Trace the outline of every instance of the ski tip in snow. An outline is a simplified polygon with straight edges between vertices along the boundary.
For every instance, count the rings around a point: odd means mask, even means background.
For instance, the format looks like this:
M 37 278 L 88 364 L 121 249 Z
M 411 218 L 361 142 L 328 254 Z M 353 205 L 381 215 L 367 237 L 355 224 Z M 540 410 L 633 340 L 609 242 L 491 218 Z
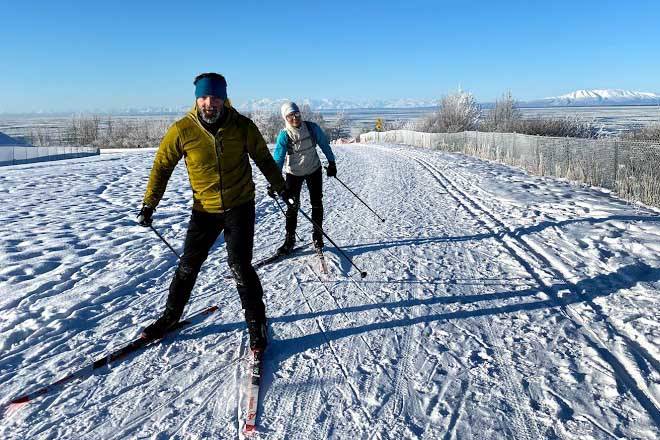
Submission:
M 0 412 L 0 416 L 1 414 L 3 418 L 5 417 L 9 417 L 23 407 L 29 404 L 29 400 L 25 398 L 25 400 L 17 402 L 14 402 L 7 404 L 5 408 L 1 411 Z
M 3 407 L 0 407 L 0 418 L 10 417 L 13 414 L 19 410 L 23 407 L 29 404 L 30 400 L 27 396 L 10 402 Z

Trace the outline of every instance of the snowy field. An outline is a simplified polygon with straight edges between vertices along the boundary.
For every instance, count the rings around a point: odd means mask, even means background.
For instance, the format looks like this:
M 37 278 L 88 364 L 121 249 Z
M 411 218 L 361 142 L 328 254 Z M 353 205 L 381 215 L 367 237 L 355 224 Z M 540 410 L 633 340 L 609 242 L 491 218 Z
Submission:
M 515 169 L 458 155 L 393 146 L 335 146 L 340 177 L 387 220 L 383 224 L 335 181 L 326 181 L 326 231 L 368 275 L 364 280 L 331 246 L 326 251 L 330 275 L 321 275 L 311 250 L 259 270 L 266 296 L 272 341 L 267 352 L 256 439 L 655 439 L 660 438 L 660 211 L 630 205 L 603 192 L 552 179 L 529 176 Z M 150 151 L 0 168 L 0 404 L 54 382 L 127 343 L 161 312 L 177 259 L 152 232 L 133 223 L 154 155 Z M 235 287 L 229 278 L 223 241 L 219 240 L 202 270 L 186 315 L 216 304 L 220 310 L 158 343 L 4 414 L 0 420 L 0 439 L 222 439 L 238 437 L 237 404 L 245 372 L 246 332 Z M 185 234 L 191 195 L 184 167 L 177 167 L 153 225 L 180 251 Z M 265 190 L 265 181 L 255 168 L 258 189 L 255 260 L 270 255 L 283 239 L 284 218 Z M 310 240 L 310 226 L 300 217 L 299 235 Z

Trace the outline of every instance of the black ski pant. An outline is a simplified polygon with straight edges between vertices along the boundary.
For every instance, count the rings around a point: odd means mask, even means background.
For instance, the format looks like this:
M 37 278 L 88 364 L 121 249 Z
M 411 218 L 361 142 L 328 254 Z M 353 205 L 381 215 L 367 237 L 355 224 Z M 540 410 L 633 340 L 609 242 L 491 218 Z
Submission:
M 311 207 L 311 215 L 312 219 L 316 225 L 322 226 L 323 218 L 322 187 L 322 167 L 320 167 L 309 175 L 301 176 L 297 176 L 287 173 L 285 177 L 285 183 L 288 195 L 294 200 L 294 204 L 288 206 L 286 213 L 286 233 L 292 235 L 296 233 L 298 210 L 300 206 L 300 195 L 303 182 L 306 183 L 309 192 Z M 322 241 L 323 236 L 321 229 L 314 227 L 313 236 L 313 241 Z
M 212 214 L 193 210 L 189 223 L 182 256 L 174 277 L 170 285 L 166 309 L 180 318 L 189 299 L 199 272 L 211 248 L 220 234 L 224 232 L 229 267 L 234 278 L 244 311 L 246 321 L 253 320 L 265 321 L 265 306 L 263 302 L 263 290 L 259 279 L 251 263 L 252 258 L 255 220 L 255 205 L 252 201 L 222 213 Z

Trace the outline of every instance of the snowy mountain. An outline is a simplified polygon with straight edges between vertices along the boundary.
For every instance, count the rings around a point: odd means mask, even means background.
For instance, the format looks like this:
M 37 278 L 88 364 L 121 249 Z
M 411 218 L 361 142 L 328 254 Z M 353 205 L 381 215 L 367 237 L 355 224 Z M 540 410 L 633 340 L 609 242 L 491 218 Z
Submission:
M 438 107 L 441 96 L 433 98 L 368 99 L 312 98 L 264 98 L 244 100 L 232 100 L 233 105 L 241 111 L 246 112 L 262 110 L 279 111 L 280 106 L 285 102 L 293 100 L 300 105 L 308 104 L 312 110 L 319 111 L 365 109 L 393 109 Z M 660 94 L 649 92 L 632 91 L 617 89 L 591 89 L 589 90 L 579 90 L 563 95 L 527 101 L 518 101 L 519 106 L 524 108 L 533 107 L 559 107 L 645 105 L 660 106 Z M 82 113 L 141 116 L 182 115 L 191 108 L 192 102 L 181 105 L 103 109 L 86 109 Z M 63 112 L 55 112 L 43 111 L 34 114 L 53 115 L 67 115 L 79 113 L 79 109 Z M 489 108 L 493 106 L 494 102 L 481 102 L 483 108 Z
M 279 112 L 280 106 L 284 103 L 292 100 L 300 105 L 307 104 L 314 110 L 338 110 L 384 108 L 409 108 L 434 107 L 438 105 L 438 99 L 416 99 L 406 98 L 386 100 L 380 100 L 376 99 L 370 100 L 330 99 L 300 98 L 260 98 L 243 101 L 232 99 L 232 104 L 239 110 L 245 112 L 264 110 Z M 95 109 L 86 111 L 86 113 L 121 115 L 150 116 L 177 114 L 184 114 L 190 110 L 192 103 L 175 106 L 132 107 L 109 109 Z M 74 110 L 69 113 L 76 113 Z
M 300 105 L 308 104 L 314 111 L 335 110 L 399 108 L 418 108 L 437 107 L 440 97 L 432 99 L 414 99 L 410 98 L 390 99 L 371 99 L 359 100 L 332 98 L 268 98 L 252 99 L 244 101 L 234 100 L 233 104 L 236 108 L 244 112 L 261 110 L 278 111 L 281 105 L 285 102 L 293 100 Z M 519 102 L 519 107 L 611 106 L 632 105 L 660 105 L 660 94 L 649 92 L 632 91 L 617 89 L 592 89 L 588 90 L 579 90 L 558 96 Z M 124 114 L 142 115 L 171 114 L 181 114 L 190 109 L 189 105 L 181 106 L 124 109 L 118 112 Z M 493 103 L 481 103 L 487 109 Z
M 433 107 L 438 105 L 438 99 L 416 99 L 406 98 L 386 100 L 380 100 L 376 99 L 368 100 L 330 99 L 292 98 L 300 105 L 307 104 L 314 110 L 338 110 L 357 109 L 380 108 L 404 108 Z M 288 98 L 272 99 L 266 98 L 233 103 L 237 108 L 244 111 L 267 110 L 278 110 L 283 103 L 292 100 Z
M 521 107 L 544 107 L 567 106 L 597 106 L 620 105 L 660 105 L 660 94 L 648 92 L 631 91 L 618 89 L 594 89 L 592 90 L 579 90 L 559 96 L 524 102 L 521 102 Z

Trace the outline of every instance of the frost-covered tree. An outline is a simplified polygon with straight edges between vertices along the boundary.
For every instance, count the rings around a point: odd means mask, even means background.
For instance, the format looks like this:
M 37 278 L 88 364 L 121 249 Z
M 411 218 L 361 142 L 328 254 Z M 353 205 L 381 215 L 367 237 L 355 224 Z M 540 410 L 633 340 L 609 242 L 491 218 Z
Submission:
M 660 142 L 660 123 L 656 123 L 649 126 L 645 127 L 638 128 L 630 131 L 623 134 L 623 138 L 633 140 L 648 140 L 658 142 Z
M 418 130 L 418 125 L 417 121 L 413 120 L 399 119 L 391 121 L 386 121 L 383 123 L 384 131 L 395 130 L 409 130 L 414 131 Z
M 350 131 L 351 123 L 343 111 L 337 113 L 335 121 L 330 125 L 326 131 L 327 136 L 331 141 L 336 139 L 345 138 L 350 136 Z
M 500 100 L 496 100 L 494 107 L 488 111 L 479 128 L 484 131 L 511 132 L 515 131 L 516 126 L 522 117 L 520 110 L 518 109 L 516 100 L 513 98 L 512 93 L 509 91 L 504 94 Z
M 445 96 L 441 99 L 438 115 L 438 124 L 443 132 L 458 132 L 476 129 L 481 112 L 481 109 L 472 94 L 458 90 L 456 93 Z
M 320 112 L 314 112 L 308 103 L 304 103 L 301 108 L 302 119 L 305 120 L 317 123 L 326 133 L 330 128 L 325 120 L 323 116 Z
M 481 113 L 481 108 L 471 93 L 465 92 L 459 89 L 457 92 L 445 96 L 441 99 L 438 111 L 419 123 L 419 127 L 422 131 L 433 132 L 458 132 L 476 129 Z
M 597 138 L 601 136 L 602 132 L 601 128 L 591 121 L 584 120 L 578 117 L 566 117 L 562 118 L 535 118 L 521 119 L 516 122 L 513 127 L 513 131 L 517 133 L 542 136 L 585 138 Z
M 258 128 L 267 143 L 274 143 L 280 130 L 284 127 L 284 122 L 279 112 L 268 109 L 258 109 L 253 112 L 247 114 L 247 116 L 251 118 Z

